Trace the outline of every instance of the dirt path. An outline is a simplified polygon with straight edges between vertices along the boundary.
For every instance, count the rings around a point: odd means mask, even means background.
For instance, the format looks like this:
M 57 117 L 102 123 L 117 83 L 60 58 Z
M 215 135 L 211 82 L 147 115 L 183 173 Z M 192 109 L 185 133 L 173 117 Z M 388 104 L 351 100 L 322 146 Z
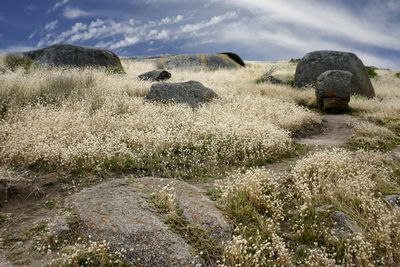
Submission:
M 302 144 L 307 145 L 313 147 L 325 148 L 334 147 L 340 146 L 345 144 L 350 137 L 352 133 L 352 125 L 356 119 L 348 115 L 324 115 L 322 118 L 323 133 L 317 135 L 299 139 L 296 141 Z

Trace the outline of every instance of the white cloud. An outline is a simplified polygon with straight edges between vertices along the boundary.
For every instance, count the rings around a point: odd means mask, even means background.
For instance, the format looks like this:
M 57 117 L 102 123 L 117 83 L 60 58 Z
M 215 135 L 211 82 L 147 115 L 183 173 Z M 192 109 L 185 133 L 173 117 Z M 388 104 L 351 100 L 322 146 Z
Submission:
M 53 12 L 59 8 L 63 6 L 69 2 L 69 0 L 62 0 L 58 2 L 50 9 L 49 10 L 48 12 Z
M 0 49 L 0 53 L 4 53 L 19 52 L 23 52 L 32 50 L 36 49 L 36 47 L 23 45 L 17 45 L 19 44 L 15 45 L 14 45 L 6 47 L 2 49 Z
M 119 49 L 124 47 L 131 46 L 135 44 L 139 43 L 140 39 L 138 37 L 134 36 L 127 36 L 129 37 L 125 37 L 124 39 L 114 43 L 109 44 L 108 47 L 110 49 Z
M 58 20 L 53 20 L 55 21 L 52 21 L 48 23 L 44 26 L 44 30 L 47 31 L 51 31 L 55 29 L 56 28 L 58 24 Z
M 208 21 L 192 24 L 187 24 L 183 26 L 181 26 L 180 31 L 180 32 L 184 33 L 195 32 L 204 28 L 212 26 L 223 22 L 224 21 L 234 18 L 238 17 L 238 12 L 234 12 L 230 11 L 222 15 L 213 17 Z
M 37 33 L 37 31 L 35 31 L 31 33 L 28 37 L 29 40 L 33 39 L 34 37 Z
M 90 13 L 85 11 L 78 8 L 67 7 L 64 9 L 63 16 L 69 19 L 74 19 L 76 18 L 89 16 L 92 14 Z

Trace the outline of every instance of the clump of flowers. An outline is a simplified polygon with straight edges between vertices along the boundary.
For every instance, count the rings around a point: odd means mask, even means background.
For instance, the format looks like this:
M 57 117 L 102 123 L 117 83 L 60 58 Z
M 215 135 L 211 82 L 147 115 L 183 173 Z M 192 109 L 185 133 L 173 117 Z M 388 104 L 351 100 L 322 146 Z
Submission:
M 235 174 L 223 189 L 221 205 L 237 227 L 234 239 L 226 244 L 221 266 L 334 266 L 338 265 L 353 266 L 390 266 L 399 264 L 400 256 L 400 222 L 400 211 L 386 202 L 384 196 L 400 192 L 400 181 L 394 162 L 386 156 L 380 153 L 361 151 L 354 152 L 343 149 L 333 149 L 316 152 L 298 161 L 286 176 L 278 176 L 262 169 L 251 170 L 241 174 Z M 348 223 L 355 226 L 339 233 L 337 226 L 331 217 L 334 210 L 346 214 Z

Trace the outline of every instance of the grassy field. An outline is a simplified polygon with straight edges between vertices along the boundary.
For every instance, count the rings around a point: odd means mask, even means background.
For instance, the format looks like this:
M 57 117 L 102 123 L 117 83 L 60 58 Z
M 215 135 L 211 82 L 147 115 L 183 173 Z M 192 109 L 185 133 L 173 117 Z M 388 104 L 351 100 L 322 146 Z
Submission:
M 63 178 L 88 174 L 102 176 L 119 174 L 150 175 L 205 182 L 223 178 L 213 197 L 235 226 L 235 233 L 231 241 L 226 243 L 221 253 L 219 266 L 398 266 L 400 262 L 400 210 L 393 207 L 384 199 L 385 195 L 400 194 L 400 163 L 390 156 L 390 150 L 400 144 L 400 80 L 393 71 L 379 69 L 373 81 L 377 96 L 372 100 L 356 96 L 351 99 L 351 115 L 358 121 L 353 126 L 353 133 L 345 147 L 316 151 L 303 155 L 307 149 L 298 144 L 293 136 L 316 124 L 320 124 L 323 115 L 316 109 L 315 94 L 312 89 L 299 90 L 286 85 L 259 84 L 255 81 L 274 65 L 278 69 L 272 74 L 285 81 L 293 80 L 296 64 L 284 62 L 248 62 L 246 68 L 237 70 L 172 70 L 172 82 L 196 80 L 213 89 L 220 98 L 195 110 L 183 105 L 150 103 L 143 99 L 152 84 L 135 79 L 138 75 L 155 67 L 151 63 L 122 60 L 126 74 L 108 74 L 103 70 L 47 69 L 35 66 L 10 70 L 0 62 L 0 175 L 16 181 L 20 173 L 34 181 L 36 174 L 57 173 Z M 336 211 L 344 212 L 352 221 L 356 230 L 343 233 L 333 224 L 330 215 Z M 299 159 L 287 172 L 276 174 L 264 168 L 270 163 L 301 155 Z

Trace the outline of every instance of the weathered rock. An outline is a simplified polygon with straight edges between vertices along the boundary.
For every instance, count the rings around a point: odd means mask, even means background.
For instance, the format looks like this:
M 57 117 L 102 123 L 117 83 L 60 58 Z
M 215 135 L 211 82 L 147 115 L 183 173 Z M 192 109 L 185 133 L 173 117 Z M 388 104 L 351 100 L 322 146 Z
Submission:
M 259 80 L 256 81 L 259 83 L 269 83 L 279 85 L 285 84 L 286 83 L 281 80 L 271 75 L 267 74 L 263 74 Z
M 163 81 L 167 80 L 171 78 L 171 73 L 167 71 L 163 70 L 152 70 L 154 71 L 147 72 L 138 76 L 139 79 L 145 81 L 153 81 L 151 82 L 159 81 Z
M 333 232 L 333 234 L 339 237 L 344 238 L 352 234 L 360 232 L 361 230 L 355 221 L 354 221 L 346 214 L 340 211 L 335 211 L 331 213 L 330 217 L 334 225 Z
M 123 68 L 119 57 L 114 53 L 108 50 L 104 49 L 85 47 L 67 44 L 57 44 L 43 49 L 42 49 L 21 53 L 26 57 L 32 59 L 35 63 L 53 66 L 89 67 L 114 67 L 122 70 Z
M 195 81 L 189 81 L 182 83 L 161 83 L 153 84 L 149 92 L 146 97 L 147 100 L 154 101 L 166 102 L 185 103 L 189 105 L 193 108 L 210 101 L 218 96 L 214 91 L 206 87 L 199 82 Z
M 67 206 L 75 209 L 80 218 L 93 238 L 101 240 L 107 240 L 112 247 L 116 249 L 125 249 L 127 259 L 135 266 L 194 266 L 202 262 L 192 254 L 192 249 L 185 241 L 182 237 L 170 231 L 153 210 L 153 206 L 148 201 L 148 196 L 140 190 L 134 187 L 126 180 L 120 179 L 98 185 L 91 188 L 85 189 L 69 198 L 66 202 Z
M 345 111 L 349 109 L 350 93 L 351 83 L 353 75 L 352 73 L 346 71 L 336 70 L 330 70 L 332 71 L 327 71 L 321 74 L 318 78 L 316 86 L 316 92 L 317 102 L 320 108 L 326 111 L 331 111 L 340 112 Z
M 243 67 L 244 63 L 239 56 L 233 53 L 224 53 L 220 54 L 205 54 L 183 55 L 179 55 L 162 58 L 158 61 L 158 65 L 164 68 L 198 68 L 210 70 L 225 69 L 237 69 Z
M 317 51 L 306 54 L 297 65 L 294 83 L 296 87 L 315 86 L 319 76 L 326 71 L 333 70 L 342 70 L 351 72 L 353 75 L 350 91 L 352 95 L 355 94 L 367 97 L 374 97 L 375 95 L 374 89 L 366 71 L 364 64 L 362 62 L 355 54 L 351 53 L 336 51 Z
M 385 197 L 386 201 L 388 202 L 395 207 L 400 209 L 400 195 L 390 195 Z
M 194 186 L 182 181 L 174 179 L 167 179 L 146 177 L 137 180 L 137 184 L 145 188 L 150 189 L 156 192 L 165 187 L 171 188 L 170 193 L 174 194 L 179 205 L 179 206 L 183 211 L 183 215 L 188 221 L 190 223 L 205 230 L 210 233 L 211 237 L 220 242 L 228 240 L 231 236 L 231 227 L 224 217 L 220 210 L 216 208 L 214 203 L 207 197 L 203 195 L 199 189 Z
M 67 234 L 71 231 L 70 225 L 68 224 L 67 219 L 63 216 L 56 216 L 50 220 L 48 224 L 49 232 L 50 233 L 54 236 L 63 236 Z

